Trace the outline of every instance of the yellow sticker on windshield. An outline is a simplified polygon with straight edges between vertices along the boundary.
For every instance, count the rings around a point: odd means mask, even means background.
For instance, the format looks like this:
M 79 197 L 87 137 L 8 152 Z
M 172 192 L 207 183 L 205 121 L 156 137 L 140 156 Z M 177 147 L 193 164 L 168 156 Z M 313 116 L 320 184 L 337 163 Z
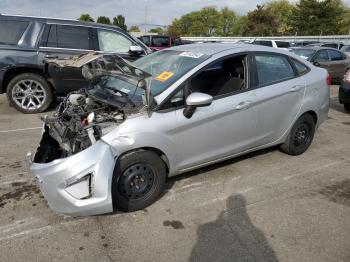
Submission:
M 161 82 L 163 82 L 167 80 L 173 76 L 174 74 L 174 73 L 167 71 L 165 71 L 163 72 L 154 79 L 157 80 Z

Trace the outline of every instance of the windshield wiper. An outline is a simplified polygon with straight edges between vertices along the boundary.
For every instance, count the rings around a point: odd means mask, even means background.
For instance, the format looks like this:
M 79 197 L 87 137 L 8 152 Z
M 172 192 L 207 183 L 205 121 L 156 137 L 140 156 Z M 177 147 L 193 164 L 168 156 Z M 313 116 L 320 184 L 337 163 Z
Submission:
M 124 97 L 128 103 L 132 105 L 134 107 L 136 106 L 134 102 L 129 98 L 128 94 L 117 89 L 111 88 L 113 87 L 103 86 L 103 88 L 107 89 L 112 91 L 113 93 L 122 95 L 122 97 Z

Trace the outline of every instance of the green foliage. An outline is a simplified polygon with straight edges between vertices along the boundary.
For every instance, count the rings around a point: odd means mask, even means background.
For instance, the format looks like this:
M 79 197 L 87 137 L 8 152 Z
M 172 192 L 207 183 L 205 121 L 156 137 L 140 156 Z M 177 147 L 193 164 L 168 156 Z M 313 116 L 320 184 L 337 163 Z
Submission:
M 90 22 L 94 22 L 94 19 L 90 16 L 91 15 L 87 13 L 83 14 L 85 13 L 81 14 L 79 18 L 78 19 L 78 20 L 83 21 Z
M 250 12 L 248 12 L 247 17 L 247 22 L 245 30 L 243 32 L 244 35 L 249 36 L 263 36 L 276 35 L 277 33 L 277 26 L 278 24 L 277 19 L 274 15 L 271 10 L 267 8 L 266 9 L 264 5 L 257 5 L 256 9 Z
M 97 19 L 97 23 L 105 24 L 109 24 L 110 25 L 111 23 L 109 18 L 105 16 L 99 16 Z
M 160 27 L 156 27 L 158 28 L 154 28 L 150 30 L 149 29 L 149 33 L 156 33 L 160 35 L 164 34 L 164 30 Z
M 129 32 L 141 32 L 138 26 L 131 26 L 129 30 Z
M 266 8 L 271 10 L 272 14 L 275 16 L 277 24 L 277 31 L 278 35 L 287 35 L 292 33 L 293 29 L 289 22 L 290 18 L 294 11 L 295 7 L 295 5 L 291 4 L 289 1 L 285 0 L 276 0 L 266 4 Z
M 255 10 L 251 11 L 245 16 L 237 17 L 234 11 L 226 7 L 219 10 L 215 7 L 205 7 L 200 10 L 191 12 L 178 19 L 174 19 L 172 23 L 168 26 L 167 34 L 181 36 L 253 36 L 286 35 L 319 35 L 350 34 L 350 9 L 344 6 L 342 0 L 300 0 L 296 2 L 285 0 L 273 0 L 263 5 L 258 5 Z
M 118 16 L 113 18 L 113 25 L 117 26 L 126 31 L 127 31 L 127 25 L 125 23 L 125 17 L 122 15 L 118 15 Z
M 342 22 L 344 18 L 345 10 L 344 6 L 340 0 L 326 0 L 322 1 L 312 0 L 300 0 L 296 5 L 296 7 L 293 11 L 292 15 L 290 18 L 290 23 L 294 30 L 298 35 L 327 35 L 338 34 L 340 30 L 339 26 Z
M 189 13 L 183 16 L 179 19 L 175 19 L 169 27 L 168 30 L 168 34 L 174 35 L 203 36 L 214 36 L 218 35 L 227 36 L 231 35 L 235 22 L 237 18 L 235 13 L 231 10 L 226 7 L 218 11 L 216 7 L 205 7 L 200 10 Z

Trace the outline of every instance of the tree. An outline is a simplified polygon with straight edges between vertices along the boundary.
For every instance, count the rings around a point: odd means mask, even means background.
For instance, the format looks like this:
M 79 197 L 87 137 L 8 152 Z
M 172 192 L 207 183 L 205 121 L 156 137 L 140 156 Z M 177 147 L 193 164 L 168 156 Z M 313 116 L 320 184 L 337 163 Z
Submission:
M 214 7 L 205 7 L 200 10 L 192 12 L 182 16 L 180 19 L 174 19 L 172 23 L 168 28 L 168 32 L 172 32 L 175 35 L 180 35 L 209 36 L 217 35 L 220 31 L 219 27 L 220 19 L 220 12 Z
M 296 8 L 294 9 L 290 19 L 290 23 L 294 28 L 295 32 L 299 35 L 327 35 L 338 34 L 340 30 L 339 27 L 346 11 L 341 1 L 339 0 L 326 0 L 322 1 L 314 0 L 301 0 L 296 4 Z
M 156 33 L 160 35 L 164 34 L 164 30 L 160 27 L 156 27 L 158 28 L 154 28 L 148 31 L 151 33 Z
M 232 35 L 233 29 L 237 20 L 236 14 L 231 10 L 227 7 L 224 7 L 220 12 L 219 17 L 218 30 L 218 34 L 220 34 L 222 36 L 227 36 Z
M 140 27 L 133 25 L 135 26 L 131 26 L 129 30 L 129 32 L 141 32 L 139 28 Z
M 127 25 L 125 23 L 125 17 L 122 15 L 118 15 L 118 16 L 113 18 L 113 25 L 117 26 L 126 31 L 127 31 Z
M 173 36 L 181 36 L 183 33 L 181 26 L 181 23 L 179 19 L 174 19 L 172 22 L 172 24 L 168 26 L 167 31 L 166 29 L 166 34 Z
M 256 9 L 250 12 L 248 12 L 247 17 L 247 24 L 244 32 L 242 33 L 248 36 L 272 36 L 277 34 L 277 26 L 278 26 L 276 18 L 272 13 L 270 9 L 266 9 L 264 5 L 257 5 Z
M 288 35 L 292 34 L 294 28 L 290 25 L 289 21 L 292 14 L 295 8 L 295 6 L 288 1 L 286 0 L 276 0 L 266 4 L 266 8 L 269 9 L 275 18 L 277 23 L 277 33 L 280 35 Z
M 245 36 L 245 34 L 247 31 L 247 24 L 248 20 L 247 16 L 241 16 L 237 18 L 234 25 L 233 26 L 232 31 L 232 35 L 237 36 Z
M 106 24 L 111 24 L 110 19 L 108 17 L 104 16 L 99 16 L 97 19 L 97 23 Z
M 90 16 L 91 15 L 87 13 L 83 14 L 85 13 L 81 14 L 79 18 L 77 19 L 81 21 L 94 22 L 94 19 Z

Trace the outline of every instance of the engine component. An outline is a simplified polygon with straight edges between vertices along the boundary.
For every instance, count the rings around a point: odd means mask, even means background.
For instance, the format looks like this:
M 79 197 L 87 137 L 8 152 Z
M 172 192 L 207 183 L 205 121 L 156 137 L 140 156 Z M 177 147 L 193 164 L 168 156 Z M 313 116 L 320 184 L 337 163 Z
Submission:
M 104 128 L 109 130 L 121 123 L 125 120 L 125 113 L 120 108 L 99 102 L 90 97 L 89 98 L 84 89 L 80 91 L 72 93 L 66 97 L 64 101 L 59 105 L 52 117 L 47 117 L 42 118 L 48 128 L 50 136 L 57 141 L 62 152 L 62 157 L 72 155 L 85 149 L 93 144 L 102 137 Z

